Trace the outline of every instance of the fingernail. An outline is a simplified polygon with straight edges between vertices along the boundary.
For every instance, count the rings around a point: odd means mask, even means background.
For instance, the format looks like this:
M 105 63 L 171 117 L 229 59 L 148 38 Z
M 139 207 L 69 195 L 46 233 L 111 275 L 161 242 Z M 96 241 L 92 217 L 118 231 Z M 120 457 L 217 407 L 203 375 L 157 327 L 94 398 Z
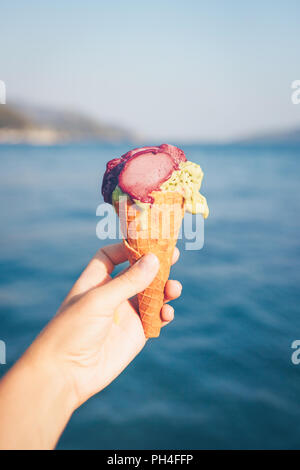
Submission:
M 151 269 L 158 268 L 159 264 L 159 261 L 156 255 L 150 253 L 148 254 L 147 254 L 138 260 L 138 263 L 137 263 L 141 269 Z

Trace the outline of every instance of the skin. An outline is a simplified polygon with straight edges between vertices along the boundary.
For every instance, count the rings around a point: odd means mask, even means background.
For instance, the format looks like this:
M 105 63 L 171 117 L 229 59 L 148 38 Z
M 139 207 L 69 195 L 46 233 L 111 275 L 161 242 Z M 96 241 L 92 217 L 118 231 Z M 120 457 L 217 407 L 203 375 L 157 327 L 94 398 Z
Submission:
M 127 260 L 123 243 L 104 247 L 94 257 L 76 282 L 55 316 L 19 360 L 0 382 L 0 449 L 50 449 L 54 448 L 62 432 L 75 410 L 93 395 L 99 392 L 115 379 L 143 348 L 146 342 L 141 322 L 137 312 L 137 304 L 135 295 L 143 290 L 152 282 L 159 268 L 159 261 L 154 254 L 146 255 L 131 267 L 113 279 L 110 276 L 115 266 Z M 164 326 L 174 319 L 174 310 L 167 302 L 180 296 L 182 287 L 178 281 L 168 280 L 165 289 L 165 303 L 161 311 L 161 316 Z M 173 265 L 177 260 L 180 252 L 175 248 L 173 256 Z

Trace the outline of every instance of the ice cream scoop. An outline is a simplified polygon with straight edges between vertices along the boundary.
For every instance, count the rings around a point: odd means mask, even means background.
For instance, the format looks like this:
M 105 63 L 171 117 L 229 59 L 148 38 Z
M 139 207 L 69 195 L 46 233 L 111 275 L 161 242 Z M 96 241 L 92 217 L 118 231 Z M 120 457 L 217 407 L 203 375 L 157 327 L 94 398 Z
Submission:
M 107 165 L 102 184 L 102 192 L 105 202 L 112 203 L 112 193 L 119 182 L 119 174 L 123 182 L 123 186 L 126 190 L 127 184 L 127 170 L 122 171 L 129 160 L 140 157 L 143 158 L 143 162 L 135 160 L 132 172 L 132 166 L 130 166 L 129 177 L 133 174 L 133 180 L 129 179 L 129 195 L 134 182 L 138 181 L 138 174 L 134 175 L 134 168 L 138 168 L 140 173 L 141 166 L 145 163 L 145 167 L 143 171 L 143 179 L 147 174 L 156 173 L 149 183 L 148 191 L 152 191 L 156 188 L 170 176 L 170 165 L 167 164 L 166 155 L 173 161 L 172 171 L 178 168 L 179 162 L 187 160 L 186 159 L 183 151 L 174 146 L 166 144 L 160 146 L 144 147 L 131 150 L 119 157 L 109 161 Z M 140 194 L 134 191 L 136 198 L 141 201 L 145 194 Z M 150 158 L 145 158 L 146 154 L 149 157 L 154 157 L 159 153 L 159 158 L 152 161 Z
M 130 196 L 133 200 L 137 200 L 143 203 L 152 203 L 153 201 L 151 194 L 154 191 L 160 190 L 161 185 L 167 180 L 178 167 L 168 153 L 159 152 L 154 154 L 149 152 L 147 153 L 138 153 L 126 162 L 119 175 L 119 186 L 122 191 Z
M 192 162 L 187 161 L 184 152 L 180 149 L 172 145 L 167 144 L 163 144 L 159 146 L 151 146 L 133 149 L 123 155 L 108 162 L 102 185 L 102 193 L 105 201 L 113 204 L 116 199 L 122 194 L 127 195 L 130 199 L 138 204 L 153 203 L 153 191 L 177 191 L 183 195 L 185 202 L 185 210 L 194 213 L 202 213 L 206 219 L 209 213 L 206 200 L 199 192 L 203 176 L 200 166 Z

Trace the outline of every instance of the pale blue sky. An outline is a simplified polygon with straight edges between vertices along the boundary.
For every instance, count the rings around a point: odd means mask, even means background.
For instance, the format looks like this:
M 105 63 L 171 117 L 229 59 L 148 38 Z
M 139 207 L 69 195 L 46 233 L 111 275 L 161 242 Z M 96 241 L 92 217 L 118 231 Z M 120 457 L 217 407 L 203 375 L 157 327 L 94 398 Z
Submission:
M 11 98 L 62 108 L 79 109 L 104 120 L 127 126 L 143 135 L 157 140 L 184 139 L 228 139 L 262 130 L 300 125 L 300 105 L 293 105 L 290 100 L 292 80 L 300 79 L 300 0 L 243 0 L 162 0 L 158 1 L 112 0 L 54 0 L 50 1 L 26 0 L 2 0 L 0 6 L 0 78 L 6 82 L 8 103 Z

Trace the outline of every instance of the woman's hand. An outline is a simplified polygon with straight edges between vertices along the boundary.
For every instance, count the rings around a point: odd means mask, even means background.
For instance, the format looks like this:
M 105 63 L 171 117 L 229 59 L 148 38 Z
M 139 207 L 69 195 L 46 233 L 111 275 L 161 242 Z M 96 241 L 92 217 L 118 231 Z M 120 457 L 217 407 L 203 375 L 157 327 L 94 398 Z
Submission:
M 123 243 L 103 247 L 95 256 L 75 284 L 54 318 L 47 326 L 32 346 L 30 352 L 40 358 L 44 358 L 45 364 L 50 360 L 55 363 L 74 391 L 74 407 L 78 407 L 90 397 L 101 390 L 114 380 L 142 349 L 146 342 L 141 321 L 136 311 L 137 303 L 136 299 L 128 300 L 143 290 L 152 282 L 159 268 L 159 263 L 157 257 L 151 254 L 145 256 L 131 267 L 113 279 L 110 276 L 115 266 L 127 260 L 126 252 Z M 181 284 L 177 281 L 168 280 L 165 289 L 165 302 L 177 298 L 181 292 Z M 161 311 L 161 317 L 164 325 L 174 318 L 174 311 L 171 306 L 165 303 Z M 180 253 L 176 247 L 173 257 L 173 264 L 177 261 Z
M 146 342 L 141 322 L 136 310 L 136 302 L 135 295 L 146 288 L 153 280 L 159 268 L 158 259 L 152 254 L 144 256 L 133 266 L 113 279 L 109 276 L 116 265 L 126 261 L 126 253 L 122 243 L 102 248 L 92 260 L 73 287 L 56 315 L 21 358 L 4 377 L 0 384 L 0 449 L 49 449 L 53 448 L 75 409 L 90 397 L 104 388 L 125 368 L 144 346 Z M 168 281 L 165 288 L 165 302 L 177 298 L 181 292 L 181 284 L 176 281 Z M 173 308 L 166 304 L 162 307 L 161 316 L 164 324 L 170 322 L 174 315 Z M 176 247 L 173 257 L 173 264 L 177 261 L 180 253 Z

